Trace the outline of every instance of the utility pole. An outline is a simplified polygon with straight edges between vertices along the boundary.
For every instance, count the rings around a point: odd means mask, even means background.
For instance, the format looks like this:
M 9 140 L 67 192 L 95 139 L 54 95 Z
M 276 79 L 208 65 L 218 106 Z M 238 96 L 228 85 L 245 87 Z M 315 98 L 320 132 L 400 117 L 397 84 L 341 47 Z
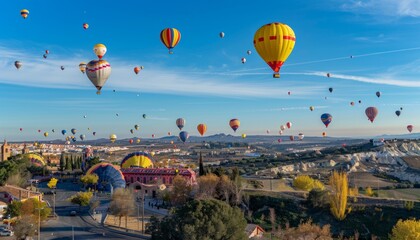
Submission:
M 144 191 L 142 194 L 143 196 L 141 200 L 142 202 L 142 231 L 143 235 L 145 233 L 144 228 L 144 208 L 145 198 Z
M 56 195 L 55 191 L 51 191 L 53 192 L 53 213 L 55 219 L 56 216 Z
M 39 208 L 41 207 L 35 209 L 38 210 L 38 214 L 39 212 L 38 217 L 38 240 L 41 240 L 40 233 L 41 218 L 40 215 L 41 210 L 45 209 L 43 208 Z

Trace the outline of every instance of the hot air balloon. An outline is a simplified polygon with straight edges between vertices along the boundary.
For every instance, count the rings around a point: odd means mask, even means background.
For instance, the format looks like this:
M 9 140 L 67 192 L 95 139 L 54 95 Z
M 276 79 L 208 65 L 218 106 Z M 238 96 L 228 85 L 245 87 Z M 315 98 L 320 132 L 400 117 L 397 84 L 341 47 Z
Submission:
M 331 122 L 332 120 L 332 115 L 329 114 L 329 113 L 325 113 L 321 115 L 321 120 L 324 124 L 326 127 L 326 129 Z
M 74 129 L 71 129 L 72 134 L 76 134 L 77 130 L 73 128 Z
M 102 88 L 111 74 L 111 66 L 107 61 L 103 60 L 91 60 L 86 66 L 87 76 L 92 83 L 97 89 L 97 94 L 100 94 Z
M 197 129 L 201 136 L 203 136 L 207 130 L 207 128 L 206 124 L 198 124 Z
M 283 131 L 281 129 L 279 132 L 279 135 L 282 135 L 283 133 Z
M 45 60 L 47 58 L 47 54 L 44 54 L 43 57 Z
M 139 125 L 135 124 L 137 125 L 134 125 L 135 130 L 139 130 Z
M 152 134 L 152 138 L 156 137 L 155 136 L 155 134 Z
M 241 58 L 241 61 L 243 64 L 246 63 L 246 58 Z
M 246 134 L 242 134 L 241 136 L 244 140 L 247 136 Z
M 179 137 L 181 141 L 185 143 L 186 141 L 189 137 L 189 136 L 188 132 L 184 131 L 182 131 L 179 133 Z
M 109 137 L 110 141 L 113 143 L 117 140 L 117 136 L 115 134 L 111 134 Z
M 170 144 L 174 144 L 174 141 L 170 141 Z
M 376 117 L 378 113 L 378 111 L 376 107 L 368 107 L 367 109 L 366 107 L 365 113 L 369 120 L 373 123 L 373 122 Z
M 116 114 L 117 118 L 119 115 L 117 112 Z
M 361 100 L 358 101 L 360 105 L 362 102 Z
M 280 76 L 279 72 L 281 67 L 291 53 L 294 47 L 295 43 L 295 36 L 294 32 L 288 25 L 281 23 L 271 23 L 263 26 L 255 32 L 253 43 L 255 48 L 262 59 L 272 68 L 274 72 L 273 77 L 277 78 L 281 77 Z
M 345 144 L 344 142 L 342 145 L 343 148 L 347 146 L 346 142 Z
M 94 53 L 96 54 L 99 59 L 103 59 L 101 58 L 106 54 L 107 50 L 106 46 L 104 44 L 98 43 L 100 44 L 96 44 L 93 49 Z
M 322 134 L 323 137 L 326 137 L 327 135 L 326 131 L 325 133 L 324 131 Z
M 156 154 L 154 151 L 151 151 L 150 154 L 152 157 Z
M 17 69 L 20 69 L 21 68 L 23 64 L 19 61 L 15 61 L 14 64 Z
M 130 139 L 129 142 L 131 144 L 133 144 L 134 140 L 133 142 L 133 139 Z
M 351 103 L 350 101 L 350 105 L 353 106 L 356 104 L 352 101 Z
M 304 136 L 304 134 L 303 133 L 299 133 L 298 135 L 298 139 L 301 140 L 303 140 Z
M 292 135 L 290 136 L 289 137 L 290 141 L 294 141 L 294 136 Z
M 45 50 L 45 54 L 49 54 L 49 50 Z
M 48 132 L 44 132 L 44 137 L 48 137 L 49 133 Z
M 22 9 L 20 12 L 21 16 L 25 19 L 28 17 L 29 13 L 30 12 L 26 9 Z
M 395 114 L 399 117 L 401 113 L 401 111 L 397 110 L 396 112 L 395 110 Z
M 134 130 L 132 129 L 130 129 L 130 133 L 133 134 L 134 132 Z
M 266 133 L 269 134 L 270 132 L 270 130 L 266 130 Z
M 52 132 L 55 133 L 55 129 L 52 129 Z
M 414 125 L 407 125 L 407 130 L 411 133 L 414 127 L 412 126 Z
M 377 91 L 376 94 L 377 97 L 379 98 L 381 96 L 381 92 Z
M 288 129 L 290 129 L 292 125 L 292 123 L 291 122 L 287 122 L 286 125 Z
M 284 131 L 286 129 L 286 125 L 281 125 L 280 128 L 281 131 Z
M 23 128 L 20 128 L 20 131 L 23 131 Z
M 63 130 L 61 131 L 62 135 L 65 135 L 67 131 L 65 130 Z
M 79 136 L 82 141 L 84 140 L 86 136 L 83 134 L 82 134 Z
M 403 107 L 400 107 L 401 112 L 403 109 Z
M 85 30 L 89 28 L 89 24 L 85 23 L 82 24 L 84 25 L 82 25 Z
M 247 54 L 250 55 L 251 55 L 252 51 L 251 53 L 251 50 L 247 50 Z
M 331 88 L 328 89 L 331 94 L 333 92 L 333 88 L 329 87 Z
M 40 133 L 41 131 L 39 128 L 38 132 Z
M 146 119 L 146 114 L 144 114 L 142 115 L 143 119 Z
M 85 115 L 82 117 L 87 118 L 87 116 Z
M 171 136 L 171 132 L 166 133 L 169 135 L 167 136 Z
M 63 66 L 60 67 L 62 71 L 63 70 L 66 68 Z
M 332 74 L 328 73 L 326 75 L 328 78 L 332 76 L 330 75 Z
M 289 97 L 291 94 L 291 92 L 289 90 L 288 93 Z
M 176 120 L 176 124 L 179 129 L 182 130 L 183 126 L 184 128 L 185 123 L 185 119 L 181 118 L 179 118 Z
M 86 66 L 87 66 L 85 62 L 81 62 L 79 65 L 79 70 L 84 74 L 86 71 Z
M 134 69 L 135 74 L 137 74 L 145 67 L 141 66 L 139 68 L 137 65 Z
M 92 132 L 93 136 L 96 136 L 96 132 Z
M 231 119 L 229 123 L 230 127 L 234 130 L 235 133 L 236 131 L 239 127 L 240 125 L 240 121 L 237 119 Z
M 220 32 L 219 34 L 220 38 L 224 38 L 225 34 L 224 32 Z
M 181 38 L 181 34 L 177 29 L 173 28 L 166 28 L 161 31 L 160 36 L 161 41 L 168 49 L 169 50 L 169 54 L 171 54 L 173 53 L 172 49 L 178 44 Z
M 125 188 L 126 186 L 126 181 L 124 180 L 124 176 L 120 170 L 120 167 L 112 164 L 110 163 L 101 162 L 93 166 L 88 170 L 86 174 L 95 174 L 99 177 L 98 182 L 99 183 L 105 182 L 111 186 L 114 190 L 118 188 Z
M 310 111 L 313 111 L 315 109 L 313 108 L 315 107 L 311 106 L 309 107 Z
M 137 139 L 136 142 L 138 144 L 142 141 L 139 139 Z

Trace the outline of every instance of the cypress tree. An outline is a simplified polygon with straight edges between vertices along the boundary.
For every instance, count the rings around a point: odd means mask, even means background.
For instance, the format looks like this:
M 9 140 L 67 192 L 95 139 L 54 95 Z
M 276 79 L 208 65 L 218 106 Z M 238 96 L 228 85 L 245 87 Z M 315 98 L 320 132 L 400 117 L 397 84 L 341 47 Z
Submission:
M 60 158 L 60 171 L 62 172 L 65 168 L 65 163 L 64 154 L 62 151 Z
M 203 163 L 202 154 L 200 151 L 199 164 L 199 176 L 204 176 L 205 174 Z

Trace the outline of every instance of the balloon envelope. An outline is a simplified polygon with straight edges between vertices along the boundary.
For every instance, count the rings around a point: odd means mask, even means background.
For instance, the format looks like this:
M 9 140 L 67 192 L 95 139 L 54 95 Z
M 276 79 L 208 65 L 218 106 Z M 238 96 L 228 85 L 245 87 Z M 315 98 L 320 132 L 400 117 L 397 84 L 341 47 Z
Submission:
M 286 125 L 288 129 L 290 129 L 292 125 L 292 123 L 291 122 L 287 122 Z
M 239 127 L 240 125 L 240 121 L 237 119 L 231 119 L 229 123 L 230 127 L 234 130 L 235 133 L 236 131 Z
M 378 113 L 378 111 L 376 107 L 368 107 L 367 109 L 366 107 L 365 113 L 369 120 L 373 123 L 373 122 L 376 117 Z
M 166 28 L 161 31 L 160 36 L 161 41 L 168 49 L 170 54 L 174 53 L 172 51 L 172 50 L 180 41 L 181 37 L 181 33 L 175 28 Z
M 100 44 L 96 44 L 93 49 L 94 53 L 96 54 L 99 59 L 103 59 L 101 58 L 106 54 L 107 50 L 106 46 L 104 44 L 98 43 Z
M 379 98 L 381 96 L 381 92 L 377 91 L 376 94 L 377 97 Z
M 401 113 L 401 112 L 402 111 L 398 110 L 394 113 L 399 117 Z
M 74 128 L 72 129 L 71 130 L 72 134 L 76 134 L 77 130 Z
M 181 118 L 179 118 L 176 120 L 176 124 L 179 129 L 182 130 L 183 126 L 184 128 L 185 123 L 185 119 Z
M 413 125 L 408 125 L 407 128 L 407 130 L 411 133 L 414 128 Z
M 87 76 L 91 82 L 97 89 L 97 94 L 100 94 L 100 92 L 102 88 L 108 79 L 111 73 L 111 66 L 107 61 L 103 60 L 91 60 L 86 66 Z
M 189 136 L 188 132 L 184 131 L 182 131 L 179 133 L 179 137 L 181 141 L 185 143 L 186 141 L 189 137 Z
M 197 127 L 197 129 L 201 136 L 203 136 L 207 130 L 207 128 L 206 124 L 199 124 Z
M 332 115 L 329 114 L 329 113 L 325 113 L 321 115 L 321 121 L 323 122 L 326 127 L 328 127 L 329 123 L 330 124 L 332 120 Z

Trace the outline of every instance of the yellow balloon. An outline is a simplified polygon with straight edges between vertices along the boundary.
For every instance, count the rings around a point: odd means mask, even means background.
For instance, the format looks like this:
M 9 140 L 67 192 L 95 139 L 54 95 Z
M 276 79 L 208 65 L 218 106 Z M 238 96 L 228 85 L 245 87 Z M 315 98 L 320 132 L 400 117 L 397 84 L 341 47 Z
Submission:
M 245 139 L 247 135 L 246 134 L 242 134 L 242 138 Z
M 117 140 L 117 136 L 115 134 L 111 134 L 109 138 L 112 143 L 113 143 Z
M 291 53 L 295 45 L 296 38 L 293 30 L 288 25 L 281 23 L 274 23 L 266 24 L 256 31 L 253 42 L 254 42 L 254 46 L 261 58 L 272 68 L 274 72 L 273 77 L 277 78 L 281 77 L 279 73 L 281 67 Z
M 96 44 L 93 49 L 94 53 L 98 56 L 99 59 L 103 59 L 102 58 L 105 54 L 107 51 L 107 49 L 105 45 L 100 43 L 98 44 Z

